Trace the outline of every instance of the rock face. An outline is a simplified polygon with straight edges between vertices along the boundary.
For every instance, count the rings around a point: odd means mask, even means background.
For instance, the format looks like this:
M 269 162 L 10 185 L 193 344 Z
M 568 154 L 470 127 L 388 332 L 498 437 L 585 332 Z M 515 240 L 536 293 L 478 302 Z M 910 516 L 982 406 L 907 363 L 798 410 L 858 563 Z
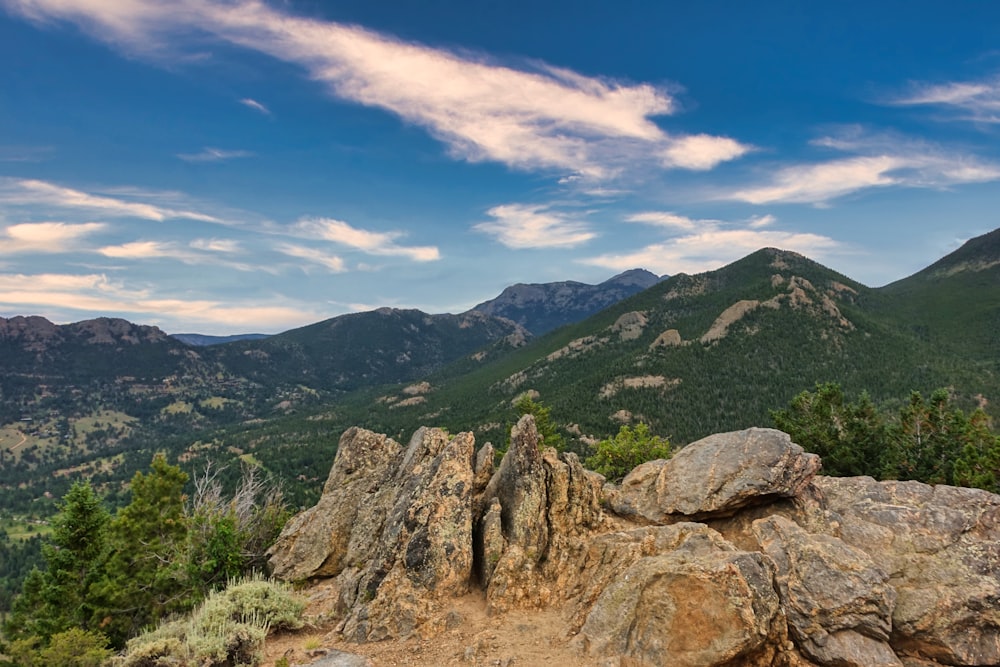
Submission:
M 776 497 L 796 496 L 814 477 L 821 465 L 817 455 L 806 453 L 784 433 L 773 429 L 752 428 L 743 431 L 713 435 L 684 447 L 668 461 L 654 461 L 639 466 L 623 479 L 620 492 L 611 496 L 611 507 L 619 514 L 658 523 L 668 522 L 682 517 L 699 518 L 728 515 L 745 506 L 765 502 Z
M 681 450 L 671 459 L 637 466 L 617 488 L 583 468 L 575 455 L 541 448 L 532 417 L 526 416 L 513 429 L 510 447 L 496 468 L 491 445 L 476 451 L 472 435 L 421 428 L 405 448 L 386 436 L 355 428 L 344 434 L 320 503 L 291 520 L 270 553 L 274 575 L 287 580 L 313 580 L 341 634 L 356 641 L 436 635 L 459 623 L 447 601 L 472 590 L 483 596 L 490 614 L 533 607 L 562 609 L 567 640 L 584 662 L 610 667 L 657 665 L 885 667 L 1000 664 L 1000 496 L 971 489 L 815 475 L 821 463 L 777 430 L 755 429 L 711 436 Z

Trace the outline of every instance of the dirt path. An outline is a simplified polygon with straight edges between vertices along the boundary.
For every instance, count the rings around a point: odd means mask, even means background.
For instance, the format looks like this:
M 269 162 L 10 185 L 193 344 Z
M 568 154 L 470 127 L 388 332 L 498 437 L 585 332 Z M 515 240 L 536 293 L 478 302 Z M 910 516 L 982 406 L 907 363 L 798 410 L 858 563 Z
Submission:
M 567 665 L 590 667 L 598 664 L 586 660 L 569 645 L 565 632 L 567 625 L 562 610 L 554 609 L 514 612 L 500 616 L 487 616 L 485 601 L 481 593 L 473 593 L 454 600 L 453 609 L 462 620 L 455 627 L 431 639 L 412 638 L 404 641 L 390 641 L 361 644 L 345 642 L 327 628 L 322 628 L 272 635 L 267 642 L 263 664 L 269 667 L 284 656 L 290 665 L 307 665 L 321 657 L 324 649 L 338 650 L 368 657 L 375 667 L 411 666 L 446 667 L 553 667 Z

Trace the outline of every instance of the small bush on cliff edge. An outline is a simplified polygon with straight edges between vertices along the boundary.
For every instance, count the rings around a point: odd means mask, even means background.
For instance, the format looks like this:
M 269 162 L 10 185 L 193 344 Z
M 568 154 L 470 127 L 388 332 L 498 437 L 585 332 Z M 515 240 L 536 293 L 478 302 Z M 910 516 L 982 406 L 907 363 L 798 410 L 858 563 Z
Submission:
M 585 466 L 605 476 L 609 481 L 618 482 L 635 467 L 645 462 L 658 459 L 668 459 L 671 455 L 671 446 L 668 439 L 651 434 L 646 424 L 640 423 L 633 428 L 623 424 L 616 436 L 597 442 L 594 454 L 586 459 Z

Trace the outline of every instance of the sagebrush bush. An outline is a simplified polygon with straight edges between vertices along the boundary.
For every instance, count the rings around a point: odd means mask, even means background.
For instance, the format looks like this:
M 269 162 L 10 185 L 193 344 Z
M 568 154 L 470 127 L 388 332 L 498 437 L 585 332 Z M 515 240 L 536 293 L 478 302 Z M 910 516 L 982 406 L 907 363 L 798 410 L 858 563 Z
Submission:
M 270 628 L 298 628 L 302 626 L 301 615 L 305 605 L 287 584 L 255 577 L 231 583 L 226 589 L 213 593 L 187 617 L 167 622 L 129 641 L 124 652 L 115 662 L 116 667 L 256 667 L 261 661 L 260 651 Z

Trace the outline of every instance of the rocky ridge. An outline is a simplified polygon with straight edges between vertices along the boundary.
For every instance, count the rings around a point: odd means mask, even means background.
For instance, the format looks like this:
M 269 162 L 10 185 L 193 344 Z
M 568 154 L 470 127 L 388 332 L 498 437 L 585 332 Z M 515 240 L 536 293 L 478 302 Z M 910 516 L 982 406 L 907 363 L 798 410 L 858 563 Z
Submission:
M 295 581 L 313 580 L 312 601 L 335 625 L 336 634 L 356 642 L 439 637 L 464 623 L 454 600 L 470 594 L 482 596 L 490 614 L 501 616 L 532 609 L 558 610 L 565 630 L 561 640 L 583 663 L 608 666 L 673 665 L 900 666 L 1000 664 L 1000 496 L 972 489 L 816 475 L 821 463 L 779 431 L 757 428 L 712 436 L 687 446 L 671 460 L 642 464 L 615 487 L 584 468 L 573 454 L 540 449 L 533 419 L 527 415 L 514 428 L 509 449 L 497 467 L 489 444 L 476 451 L 473 436 L 421 427 L 404 447 L 386 436 L 355 428 L 345 433 L 320 502 L 291 521 L 269 554 L 275 577 Z

